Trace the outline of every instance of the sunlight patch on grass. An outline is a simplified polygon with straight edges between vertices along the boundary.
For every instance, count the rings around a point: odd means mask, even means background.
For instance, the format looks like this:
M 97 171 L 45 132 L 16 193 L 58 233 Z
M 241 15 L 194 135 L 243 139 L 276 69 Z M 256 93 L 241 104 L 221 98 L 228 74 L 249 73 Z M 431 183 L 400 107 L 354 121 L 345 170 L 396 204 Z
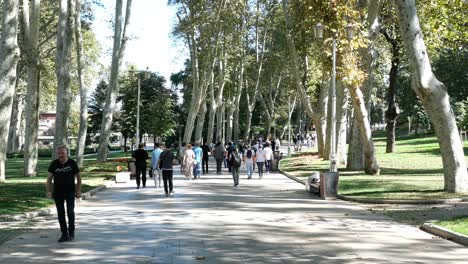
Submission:
M 361 171 L 349 171 L 342 165 L 339 166 L 340 175 L 339 192 L 341 194 L 359 198 L 394 199 L 438 199 L 453 198 L 463 196 L 468 196 L 468 193 L 464 194 L 454 194 L 443 191 L 443 174 L 442 161 L 437 140 L 435 137 L 416 138 L 414 137 L 404 137 L 396 141 L 396 153 L 385 153 L 385 146 L 386 142 L 384 137 L 376 137 L 375 142 L 377 153 L 377 159 L 381 169 L 381 176 L 376 176 L 366 175 Z M 316 153 L 305 153 L 305 154 L 283 159 L 280 163 L 281 169 L 297 177 L 306 177 L 310 176 L 312 171 L 327 171 L 329 168 L 329 161 L 319 159 Z M 468 142 L 465 142 L 465 154 L 468 148 Z
M 466 235 L 468 235 L 468 216 L 461 216 L 463 217 L 452 218 L 454 219 L 440 221 L 436 222 L 436 224 L 446 228 L 453 231 Z

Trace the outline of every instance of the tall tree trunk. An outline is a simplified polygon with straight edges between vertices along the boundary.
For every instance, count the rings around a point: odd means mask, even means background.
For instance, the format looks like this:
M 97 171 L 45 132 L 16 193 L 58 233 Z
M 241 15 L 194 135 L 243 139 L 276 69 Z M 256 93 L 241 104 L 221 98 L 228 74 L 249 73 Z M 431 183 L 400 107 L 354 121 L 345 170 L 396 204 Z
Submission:
M 74 22 L 75 4 L 75 0 L 61 0 L 60 4 L 59 15 L 57 38 L 56 63 L 57 89 L 55 133 L 53 157 L 55 158 L 57 147 L 63 145 L 68 146 L 68 129 L 70 113 L 70 109 L 73 98 L 71 87 L 71 51 L 74 32 Z
M 98 161 L 106 161 L 108 154 L 108 146 L 113 120 L 113 115 L 116 105 L 116 98 L 119 91 L 118 81 L 119 71 L 125 51 L 126 44 L 128 39 L 127 34 L 127 28 L 130 20 L 132 0 L 127 0 L 125 19 L 123 21 L 122 10 L 122 0 L 116 0 L 115 18 L 114 37 L 111 68 L 110 80 L 106 95 L 106 101 L 103 113 L 99 139 L 99 146 L 97 158 Z
M 217 108 L 216 115 L 217 122 L 216 129 L 217 127 L 216 134 L 216 138 L 217 142 L 220 142 L 224 144 L 223 132 L 224 126 L 225 117 L 224 113 L 225 109 L 225 103 L 223 100 L 223 96 L 226 80 L 225 78 L 227 57 L 225 54 L 224 48 L 220 53 L 222 58 L 219 58 L 218 71 L 218 89 L 216 97 L 216 104 Z
M 375 148 L 374 143 L 372 139 L 372 135 L 370 125 L 368 118 L 368 113 L 365 105 L 364 96 L 362 92 L 359 87 L 351 85 L 349 88 L 353 104 L 355 117 L 359 127 L 364 148 L 365 167 L 364 170 L 367 174 L 373 175 L 377 175 L 381 172 L 377 162 L 375 154 Z
M 243 139 L 244 137 L 244 142 L 248 142 L 250 139 L 250 135 L 253 112 L 252 114 L 253 111 L 250 111 L 250 107 L 247 107 L 246 117 L 245 121 L 244 134 Z M 249 103 L 249 101 L 246 102 Z
M 235 109 L 233 104 L 231 104 L 227 110 L 226 115 L 226 129 L 225 140 L 228 142 L 232 141 L 233 125 L 233 116 Z
M 296 105 L 297 97 L 295 97 L 290 108 L 290 110 L 288 110 L 288 121 L 290 120 L 294 111 L 296 107 Z M 289 125 L 288 123 L 283 126 L 283 127 L 279 138 L 282 140 L 287 132 L 288 130 L 288 125 Z
M 199 110 L 199 112 L 197 116 L 197 124 L 195 134 L 195 143 L 201 144 L 203 140 L 203 139 L 202 135 L 205 121 L 205 118 L 207 110 L 206 102 L 204 101 L 201 106 Z
M 364 150 L 361 138 L 361 134 L 356 117 L 354 113 L 351 120 L 352 120 L 350 136 L 348 151 L 347 164 L 347 169 L 352 170 L 359 171 L 364 170 Z
M 369 3 L 368 10 L 367 23 L 369 27 L 367 36 L 368 42 L 368 49 L 361 49 L 361 55 L 364 59 L 364 67 L 367 73 L 367 77 L 364 83 L 364 89 L 367 112 L 371 114 L 371 97 L 374 84 L 374 73 L 377 67 L 377 62 L 379 54 L 375 47 L 375 39 L 377 38 L 380 28 L 379 15 L 382 0 L 370 0 Z
M 325 139 L 327 123 L 326 121 L 327 119 L 327 111 L 328 105 L 329 89 L 326 88 L 325 83 L 325 74 L 322 79 L 322 84 L 320 90 L 316 111 L 317 115 L 315 119 L 314 117 L 312 120 L 316 128 L 316 136 L 318 149 L 319 157 L 325 158 L 325 149 L 326 137 Z
M 18 78 L 15 85 L 14 99 L 12 107 L 8 140 L 7 153 L 17 152 L 20 148 L 20 136 L 21 128 L 25 97 L 24 92 L 19 90 L 21 89 L 19 85 L 20 79 Z
M 375 48 L 374 43 L 380 29 L 380 25 L 378 17 L 381 1 L 379 0 L 369 0 L 367 23 L 369 27 L 367 36 L 369 44 L 367 49 L 360 50 L 361 55 L 364 59 L 364 68 L 368 75 L 364 83 L 363 88 L 365 95 L 364 100 L 367 113 L 370 113 L 371 109 L 371 102 L 373 86 L 373 73 L 377 65 L 378 53 Z M 351 128 L 348 152 L 347 164 L 347 168 L 353 170 L 364 170 L 364 144 L 356 115 L 356 111 L 353 111 Z M 368 122 L 370 122 L 370 117 L 368 116 Z
M 212 81 L 212 89 L 210 101 L 209 114 L 209 118 L 207 135 L 207 139 L 206 143 L 209 144 L 213 143 L 214 129 L 216 114 L 217 105 L 216 104 L 214 94 L 215 93 L 214 86 L 214 81 Z
M 223 106 L 219 106 L 217 109 L 216 116 L 216 141 L 219 142 L 224 143 L 223 138 L 223 128 L 224 124 L 223 123 L 224 119 L 223 114 L 224 116 Z
M 462 144 L 458 131 L 453 111 L 449 102 L 449 97 L 445 85 L 438 80 L 433 73 L 425 45 L 416 10 L 415 0 L 395 0 L 395 6 L 398 14 L 401 34 L 404 42 L 413 74 L 413 88 L 428 114 L 433 124 L 434 129 L 438 139 L 441 152 L 444 170 L 444 189 L 449 192 L 464 192 L 468 191 L 468 179 L 466 163 Z
M 37 175 L 38 145 L 39 113 L 39 81 L 40 77 L 39 66 L 38 40 L 40 24 L 40 15 L 41 5 L 40 0 L 35 0 L 31 1 L 31 6 L 29 6 L 29 0 L 22 0 L 23 8 L 22 16 L 23 20 L 23 33 L 24 49 L 23 53 L 25 58 L 25 62 L 27 69 L 27 88 L 25 100 L 25 133 L 24 156 L 24 176 L 28 177 Z
M 237 146 L 239 143 L 239 134 L 240 130 L 239 117 L 239 104 L 238 103 L 235 107 L 235 110 L 233 116 L 233 141 Z
M 20 52 L 17 41 L 18 31 L 18 4 L 17 0 L 3 0 L 2 11 L 2 33 L 0 37 L 0 124 L 2 124 L 0 127 L 0 183 L 5 182 L 5 166 L 9 126 L 10 128 L 10 119 L 16 79 L 16 71 L 18 62 L 20 58 Z
M 385 117 L 387 125 L 386 128 L 387 141 L 386 144 L 386 153 L 393 153 L 395 148 L 395 141 L 396 137 L 395 134 L 397 119 L 399 115 L 399 111 L 396 104 L 397 80 L 399 64 L 400 64 L 398 44 L 397 45 L 396 40 L 392 45 L 392 59 L 390 72 L 389 77 L 389 86 L 387 94 L 387 109 L 385 113 Z
M 77 0 L 76 6 L 75 21 L 76 28 L 75 33 L 77 67 L 78 73 L 78 78 L 80 97 L 80 119 L 78 139 L 77 143 L 76 158 L 77 162 L 80 167 L 83 165 L 83 158 L 85 150 L 88 122 L 88 110 L 87 91 L 87 87 L 83 79 L 83 71 L 84 67 L 82 59 L 83 57 L 83 41 L 81 29 L 81 0 Z
M 348 108 L 348 93 L 341 81 L 337 83 L 336 95 L 337 101 L 336 108 L 337 106 L 336 112 L 337 124 L 336 128 L 337 130 L 336 146 L 337 160 L 338 164 L 346 164 L 347 160 L 347 124 L 348 116 L 347 118 Z

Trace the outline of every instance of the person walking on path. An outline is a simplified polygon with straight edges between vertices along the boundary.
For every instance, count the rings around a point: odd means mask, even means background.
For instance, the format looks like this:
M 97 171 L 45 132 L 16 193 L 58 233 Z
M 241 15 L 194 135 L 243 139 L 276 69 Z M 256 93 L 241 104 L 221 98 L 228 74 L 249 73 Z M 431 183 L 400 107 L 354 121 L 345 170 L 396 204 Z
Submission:
M 159 162 L 160 154 L 163 152 L 161 151 L 159 143 L 155 143 L 155 148 L 152 153 L 152 157 L 151 162 L 153 174 L 155 185 L 156 188 L 161 188 L 162 186 L 162 176 L 161 171 L 159 168 Z
M 185 153 L 186 148 L 186 144 L 184 141 L 180 147 L 179 146 L 178 155 L 180 163 L 180 167 L 182 174 L 184 171 L 184 166 L 183 161 Z
M 195 154 L 193 150 L 192 151 L 192 146 L 191 144 L 187 144 L 186 146 L 185 153 L 182 160 L 183 160 L 183 164 L 184 168 L 183 169 L 185 177 L 187 180 L 191 180 L 193 178 L 193 174 L 195 163 Z
M 218 142 L 215 147 L 213 153 L 214 151 L 214 156 L 216 160 L 217 167 L 217 174 L 221 174 L 221 171 L 224 158 L 225 154 L 225 149 L 221 143 L 222 142 Z
M 265 151 L 264 151 L 262 146 L 260 145 L 257 150 L 255 156 L 255 158 L 258 170 L 259 175 L 259 179 L 262 179 L 263 177 L 263 167 L 265 163 L 266 159 L 266 156 Z
M 266 146 L 263 151 L 265 152 L 265 168 L 267 173 L 269 173 L 271 170 L 271 165 L 272 161 L 273 153 L 272 149 L 271 149 L 269 144 L 267 142 Z
M 240 153 L 239 152 L 237 147 L 233 147 L 232 150 L 232 154 L 231 152 L 229 163 L 230 163 L 232 175 L 234 183 L 234 187 L 237 187 L 239 184 L 239 173 L 242 161 L 242 158 Z
M 136 174 L 137 189 L 141 188 L 140 187 L 140 181 L 142 181 L 143 188 L 146 188 L 146 173 L 147 165 L 146 163 L 149 158 L 148 153 L 144 148 L 144 143 L 140 143 L 139 146 L 138 150 L 135 151 L 132 156 L 135 160 Z M 141 175 L 141 180 L 140 178 Z
M 80 170 L 76 162 L 68 157 L 67 148 L 66 146 L 59 146 L 57 149 L 57 159 L 52 162 L 49 167 L 46 187 L 47 193 L 46 195 L 49 200 L 53 198 L 57 209 L 57 213 L 61 231 L 61 236 L 57 242 L 73 241 L 75 233 L 75 214 L 74 210 L 75 206 L 75 197 L 80 199 L 81 195 L 82 180 L 80 174 Z M 68 229 L 65 215 L 65 201 L 68 219 Z M 52 189 L 52 181 L 53 183 L 53 192 Z M 76 186 L 75 183 L 75 178 L 76 180 Z
M 231 156 L 233 149 L 233 144 L 234 143 L 230 142 L 229 141 L 228 146 L 226 150 L 227 154 L 226 155 L 226 160 L 228 161 L 227 163 L 228 171 L 231 172 L 231 168 L 230 163 L 229 161 L 231 160 Z
M 207 144 L 203 144 L 201 147 L 202 151 L 203 151 L 202 164 L 203 174 L 207 174 L 208 172 L 208 166 L 209 158 L 210 148 Z
M 166 145 L 166 149 L 161 153 L 159 160 L 159 166 L 162 172 L 163 179 L 164 183 L 164 188 L 166 197 L 171 195 L 174 193 L 173 188 L 173 165 L 174 155 L 172 151 L 172 146 L 170 145 Z
M 201 173 L 201 168 L 203 156 L 203 151 L 200 147 L 199 143 L 196 143 L 194 148 L 193 151 L 195 154 L 195 159 L 194 174 L 194 178 L 196 179 L 198 178 L 199 180 Z
M 244 160 L 246 166 L 246 170 L 248 178 L 249 179 L 253 178 L 252 177 L 253 172 L 254 156 L 254 152 L 249 144 L 247 147 L 247 150 L 245 151 Z

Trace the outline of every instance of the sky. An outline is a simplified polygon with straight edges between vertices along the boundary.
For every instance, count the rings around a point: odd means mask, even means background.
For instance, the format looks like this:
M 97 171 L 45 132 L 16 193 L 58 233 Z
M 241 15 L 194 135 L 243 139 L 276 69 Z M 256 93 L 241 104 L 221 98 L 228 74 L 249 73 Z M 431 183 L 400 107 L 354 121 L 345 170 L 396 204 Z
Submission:
M 180 41 L 175 41 L 171 36 L 172 28 L 176 21 L 175 8 L 167 5 L 167 0 L 133 0 L 131 16 L 129 28 L 129 35 L 130 39 L 125 50 L 123 65 L 128 64 L 136 65 L 139 70 L 143 70 L 148 67 L 150 71 L 157 72 L 163 76 L 169 81 L 170 75 L 183 69 L 183 62 L 188 56 L 184 44 Z M 115 0 L 100 0 L 105 7 L 94 6 L 96 20 L 94 21 L 93 28 L 98 40 L 102 46 L 102 53 L 100 61 L 104 66 L 109 67 L 111 62 L 112 43 L 113 31 L 110 22 L 113 18 L 115 14 Z

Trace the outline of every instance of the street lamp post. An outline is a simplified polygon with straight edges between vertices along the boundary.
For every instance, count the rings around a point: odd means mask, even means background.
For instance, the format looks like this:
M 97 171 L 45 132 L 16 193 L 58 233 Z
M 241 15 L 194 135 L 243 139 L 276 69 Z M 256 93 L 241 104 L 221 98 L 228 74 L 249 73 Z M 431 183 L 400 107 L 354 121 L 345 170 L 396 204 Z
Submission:
M 337 172 L 337 166 L 336 143 L 336 41 L 337 35 L 334 33 L 332 43 L 332 76 L 331 99 L 331 136 L 330 145 L 331 149 L 330 154 L 330 172 Z M 324 27 L 320 22 L 315 27 L 314 32 L 316 39 L 323 39 L 323 33 Z M 352 40 L 354 33 L 354 29 L 352 25 L 348 24 L 345 28 L 346 32 L 346 36 L 348 40 Z
M 132 70 L 128 71 L 132 74 L 138 74 L 137 85 L 137 108 L 136 127 L 136 141 L 138 145 L 140 142 L 140 114 L 141 96 L 141 75 L 137 73 L 143 73 L 143 78 L 148 80 L 150 73 L 148 68 L 148 66 L 146 70 Z

